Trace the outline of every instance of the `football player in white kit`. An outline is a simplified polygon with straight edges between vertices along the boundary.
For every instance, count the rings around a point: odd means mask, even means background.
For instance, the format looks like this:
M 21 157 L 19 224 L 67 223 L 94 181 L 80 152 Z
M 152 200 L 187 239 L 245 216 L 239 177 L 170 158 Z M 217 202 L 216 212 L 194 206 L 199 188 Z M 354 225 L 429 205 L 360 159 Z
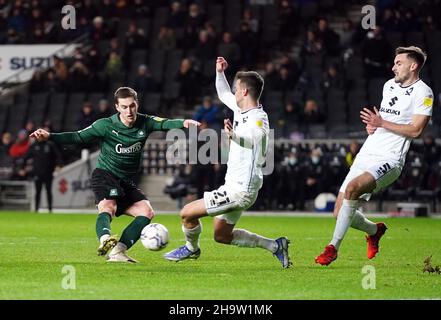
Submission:
M 224 185 L 213 191 L 204 193 L 204 198 L 188 203 L 181 211 L 182 227 L 186 240 L 184 245 L 164 255 L 165 260 L 180 261 L 186 259 L 197 259 L 200 255 L 199 239 L 202 229 L 200 218 L 207 216 L 215 217 L 214 222 L 214 238 L 216 242 L 244 247 L 259 247 L 267 250 L 274 254 L 281 263 L 283 268 L 289 268 L 291 263 L 288 251 L 289 247 L 289 240 L 285 237 L 270 239 L 242 229 L 234 228 L 243 211 L 252 206 L 256 199 L 263 182 L 262 166 L 264 165 L 266 156 L 269 131 L 269 124 L 267 114 L 259 103 L 259 99 L 263 90 L 264 80 L 258 73 L 253 71 L 243 72 L 238 72 L 235 77 L 234 95 L 231 91 L 223 71 L 229 66 L 223 57 L 218 57 L 216 63 L 216 89 L 220 100 L 234 112 L 233 124 L 228 120 L 224 120 L 224 128 L 230 140 L 230 148 Z
M 392 70 L 396 76 L 384 83 L 383 92 L 383 97 L 379 111 L 375 106 L 373 110 L 365 108 L 360 112 L 361 119 L 366 125 L 366 129 L 369 135 L 362 147 L 342 185 L 335 206 L 334 215 L 337 219 L 336 225 L 332 241 L 325 248 L 324 252 L 315 258 L 316 263 L 323 265 L 328 265 L 337 258 L 337 252 L 349 226 L 367 233 L 367 258 L 373 259 L 379 250 L 379 241 L 387 229 L 384 223 L 374 223 L 367 219 L 358 209 L 360 199 L 369 200 L 371 194 L 385 188 L 398 179 L 405 162 L 405 158 L 412 139 L 419 137 L 428 123 L 432 114 L 433 98 L 433 91 L 419 78 L 419 73 L 423 66 L 427 56 L 420 48 L 413 46 L 409 47 L 398 47 L 395 52 L 394 64 Z

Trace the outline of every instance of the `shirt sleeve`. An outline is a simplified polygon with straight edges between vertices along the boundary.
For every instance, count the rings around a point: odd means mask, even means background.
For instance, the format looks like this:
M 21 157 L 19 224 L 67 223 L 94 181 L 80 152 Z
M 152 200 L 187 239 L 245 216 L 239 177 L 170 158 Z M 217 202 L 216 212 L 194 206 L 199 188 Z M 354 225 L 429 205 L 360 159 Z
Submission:
M 229 108 L 234 112 L 240 111 L 240 109 L 237 105 L 235 96 L 232 93 L 229 85 L 227 80 L 226 79 L 224 72 L 216 72 L 216 82 L 215 80 L 216 89 L 219 99 Z
M 259 143 L 261 143 L 263 139 L 267 136 L 268 132 L 268 121 L 266 117 L 262 117 L 258 116 L 259 117 L 254 117 L 249 120 L 251 120 L 248 125 L 249 129 L 244 133 L 239 134 L 234 131 L 233 132 L 232 140 L 240 145 L 240 146 L 251 149 L 252 148 Z
M 172 119 L 162 118 L 154 116 L 147 116 L 146 120 L 147 122 L 147 127 L 149 131 L 165 131 L 173 129 L 179 129 L 183 128 L 184 119 Z
M 414 104 L 413 113 L 413 114 L 417 114 L 421 115 L 432 116 L 432 112 L 434 99 L 433 91 L 428 87 L 423 87 L 417 91 L 414 97 L 413 106 Z
M 107 124 L 109 120 L 107 118 L 103 119 L 100 119 L 96 121 L 91 125 L 81 130 L 74 132 L 54 133 L 50 133 L 49 140 L 59 144 L 76 144 L 89 143 L 104 137 Z

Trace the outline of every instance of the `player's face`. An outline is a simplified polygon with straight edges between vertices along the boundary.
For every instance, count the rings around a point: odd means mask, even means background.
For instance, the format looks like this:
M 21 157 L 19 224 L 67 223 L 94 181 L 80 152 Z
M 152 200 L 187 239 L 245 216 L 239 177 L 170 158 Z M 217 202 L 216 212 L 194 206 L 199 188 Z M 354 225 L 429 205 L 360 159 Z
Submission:
M 245 91 L 242 84 L 241 85 L 241 80 L 237 79 L 235 82 L 234 88 L 234 92 L 236 100 L 237 105 L 240 107 L 241 104 L 245 97 L 246 88 Z
M 135 122 L 137 117 L 138 105 L 136 101 L 135 101 L 133 97 L 130 97 L 126 98 L 118 98 L 118 103 L 116 106 L 117 111 L 120 113 L 120 117 L 122 122 L 126 125 L 130 126 Z
M 414 61 L 408 58 L 406 54 L 397 54 L 394 60 L 394 65 L 392 69 L 395 75 L 395 82 L 401 84 L 405 82 L 411 77 L 412 71 L 414 68 Z

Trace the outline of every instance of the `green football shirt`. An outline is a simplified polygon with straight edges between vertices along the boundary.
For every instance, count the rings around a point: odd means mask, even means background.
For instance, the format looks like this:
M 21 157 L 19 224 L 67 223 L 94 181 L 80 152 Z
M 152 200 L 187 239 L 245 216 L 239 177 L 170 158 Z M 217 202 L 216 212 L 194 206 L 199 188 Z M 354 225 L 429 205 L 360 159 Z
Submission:
M 131 179 L 139 170 L 143 149 L 146 141 L 150 133 L 154 131 L 166 131 L 172 129 L 176 129 L 183 128 L 184 119 L 168 119 L 137 113 L 137 119 L 132 127 L 125 126 L 121 121 L 118 113 L 108 118 L 99 119 L 87 128 L 75 132 L 55 133 L 51 133 L 49 139 L 60 144 L 74 144 L 87 143 L 99 140 L 101 141 L 101 148 L 96 167 L 103 169 L 122 179 Z

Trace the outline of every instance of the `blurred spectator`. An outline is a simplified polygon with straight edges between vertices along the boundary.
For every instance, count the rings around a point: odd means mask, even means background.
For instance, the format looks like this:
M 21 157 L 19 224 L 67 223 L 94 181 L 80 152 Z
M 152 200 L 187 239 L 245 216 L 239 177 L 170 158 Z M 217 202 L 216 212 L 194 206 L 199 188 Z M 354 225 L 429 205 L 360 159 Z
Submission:
M 310 99 L 306 101 L 303 112 L 300 117 L 300 123 L 301 123 L 303 127 L 308 127 L 309 125 L 318 124 L 324 123 L 325 119 L 325 118 L 324 114 L 319 111 L 318 105 L 316 101 L 312 99 Z
M 154 44 L 154 48 L 156 49 L 163 50 L 170 50 L 175 48 L 176 46 L 176 37 L 173 29 L 164 26 L 160 28 L 159 33 L 156 40 Z
M 17 139 L 12 145 L 9 150 L 9 153 L 11 157 L 16 158 L 20 158 L 24 156 L 28 151 L 30 146 L 30 143 L 27 131 L 23 129 L 18 132 Z
M 388 8 L 384 10 L 380 19 L 380 23 L 382 27 L 385 32 L 394 31 L 400 31 L 399 18 L 399 16 L 397 16 L 398 12 L 394 12 L 392 9 Z
M 194 54 L 196 58 L 202 62 L 204 62 L 215 57 L 215 39 L 212 38 L 205 29 L 203 29 L 199 31 L 199 34 L 198 41 L 196 44 L 194 50 Z
M 133 1 L 128 8 L 130 15 L 128 16 L 135 18 L 139 18 L 143 19 L 151 17 L 152 11 L 149 5 L 145 3 L 144 4 L 144 0 L 133 0 Z
M 107 75 L 110 79 L 112 82 L 112 79 L 118 78 L 121 76 L 122 68 L 122 63 L 121 58 L 116 51 L 112 51 L 106 64 L 106 73 Z
M 347 89 L 346 88 L 346 82 L 343 75 L 341 74 L 339 66 L 336 64 L 331 64 L 327 69 L 325 74 L 323 76 L 321 84 L 323 89 L 326 90 L 332 88 L 343 90 Z
M 270 90 L 276 90 L 275 87 L 277 84 L 278 75 L 277 71 L 273 62 L 270 61 L 265 64 L 265 73 L 264 77 L 265 89 Z
M 42 70 L 40 69 L 36 69 L 38 70 L 35 70 L 30 81 L 30 92 L 32 93 L 41 92 L 48 89 L 45 85 L 45 76 Z
M 86 65 L 84 63 L 82 59 L 76 59 L 71 67 L 70 66 L 69 73 L 69 83 L 70 83 L 69 87 L 73 90 L 85 90 L 88 86 L 88 80 L 90 72 Z
M 255 32 L 252 31 L 250 26 L 248 22 L 242 22 L 239 32 L 236 37 L 236 40 L 240 48 L 242 58 L 241 60 L 241 64 L 248 68 L 254 65 L 257 57 L 255 52 L 258 52 L 258 39 Z
M 111 34 L 106 22 L 104 20 L 103 16 L 98 16 L 93 19 L 92 23 L 92 27 L 90 37 L 92 41 L 96 43 L 100 41 L 109 39 L 111 36 Z M 104 12 L 102 7 L 100 7 L 100 15 Z M 105 1 L 109 1 L 107 0 L 103 0 L 103 2 Z
M 355 29 L 353 24 L 351 20 L 349 19 L 345 19 L 343 23 L 343 27 L 337 31 L 336 32 L 338 33 L 340 40 L 341 48 L 346 49 L 350 48 L 353 44 L 353 38 L 355 33 Z
M 61 85 L 67 80 L 68 74 L 68 69 L 65 62 L 59 57 L 55 55 L 53 57 L 53 64 L 54 64 L 53 68 L 57 80 L 60 81 Z
M 107 22 L 108 21 L 113 17 L 115 16 L 115 7 L 112 0 L 101 0 L 99 6 L 99 12 L 100 16 L 98 16 L 102 22 L 105 18 Z M 94 22 L 95 25 L 95 19 L 98 17 L 95 17 Z
M 279 129 L 280 127 L 282 137 L 285 138 L 289 139 L 292 133 L 298 130 L 298 119 L 299 121 L 298 111 L 294 102 L 287 102 L 283 111 L 280 115 L 279 118 L 278 123 Z
M 26 31 L 26 27 L 27 23 L 26 22 L 26 18 L 24 14 L 19 7 L 13 7 L 12 12 L 7 19 L 7 27 L 17 32 L 18 34 L 23 33 Z
M 229 65 L 228 71 L 231 67 L 230 73 L 234 74 L 239 65 L 241 58 L 241 51 L 239 45 L 234 41 L 230 32 L 224 32 L 223 34 L 222 41 L 218 44 L 217 49 L 217 55 L 223 57 L 227 60 Z
M 49 69 L 46 74 L 45 84 L 45 88 L 50 92 L 55 91 L 62 89 L 60 86 L 60 82 L 56 79 L 55 72 L 53 69 Z
M 113 113 L 109 104 L 107 100 L 105 99 L 101 99 L 98 104 L 98 112 L 96 118 L 97 119 L 110 117 Z
M 35 125 L 35 124 L 32 120 L 28 120 L 25 125 L 25 128 L 24 128 L 28 133 L 32 132 L 36 130 Z
M 134 77 L 133 87 L 138 93 L 142 95 L 146 92 L 157 92 L 159 88 L 157 84 L 153 78 L 147 65 L 141 64 L 143 65 L 138 66 L 137 74 L 135 78 Z
M 304 211 L 305 200 L 310 200 L 315 199 L 315 197 L 325 189 L 322 183 L 326 178 L 325 173 L 324 166 L 322 162 L 322 152 L 320 148 L 315 148 L 311 150 L 309 158 L 305 164 L 304 171 L 304 177 L 305 177 L 303 189 L 304 193 L 303 197 L 300 201 L 300 209 Z
M 359 144 L 357 141 L 352 141 L 349 146 L 349 149 L 345 157 L 346 165 L 347 167 L 351 167 L 354 161 L 356 156 L 358 153 L 360 149 L 360 145 Z
M 21 44 L 23 41 L 23 39 L 21 35 L 15 30 L 11 28 L 10 27 L 7 31 L 6 40 L 6 44 Z
M 0 147 L 0 166 L 6 166 L 6 165 L 11 163 L 10 155 L 9 152 L 12 145 L 12 137 L 10 133 L 5 131 L 2 135 Z
M 177 75 L 175 79 L 180 83 L 180 96 L 188 106 L 192 105 L 195 101 L 195 100 L 199 95 L 200 89 L 201 77 L 199 73 L 193 69 L 192 63 L 189 58 L 184 58 L 181 62 L 180 68 Z
M 304 210 L 304 197 L 303 193 L 304 177 L 303 167 L 301 164 L 299 157 L 295 148 L 285 157 L 285 158 L 280 167 L 280 175 L 281 179 L 278 180 L 276 187 L 278 191 L 277 196 L 278 209 L 296 210 L 297 209 Z
M 294 78 L 290 72 L 287 67 L 280 67 L 278 74 L 277 72 L 277 77 L 273 80 L 274 84 L 272 85 L 273 89 L 279 91 L 286 92 L 292 89 L 293 89 L 295 83 Z
M 196 28 L 190 25 L 189 25 L 185 27 L 183 36 L 179 41 L 179 47 L 185 50 L 193 50 L 195 47 L 198 41 L 198 34 Z
M 323 18 L 320 18 L 318 22 L 317 38 L 320 39 L 327 54 L 331 55 L 332 56 L 336 56 L 339 54 L 340 50 L 340 40 L 338 34 L 331 29 L 329 28 L 327 19 Z
M 259 31 L 259 23 L 258 19 L 255 18 L 251 9 L 249 8 L 245 8 L 244 12 L 243 10 L 242 24 L 244 23 L 249 25 L 250 30 L 254 33 L 258 33 Z
M 195 30 L 197 30 L 202 27 L 205 21 L 205 17 L 197 3 L 193 3 L 189 5 L 189 9 L 187 18 L 186 19 L 185 24 L 188 28 L 188 26 L 195 28 Z
M 49 42 L 45 35 L 41 26 L 39 25 L 38 25 L 31 30 L 31 35 L 29 40 L 29 44 L 42 44 L 47 43 Z
M 420 30 L 420 26 L 419 19 L 415 16 L 413 11 L 412 8 L 406 8 L 405 12 L 404 12 L 402 20 L 400 24 L 401 24 L 401 31 L 405 33 L 410 32 L 414 32 Z
M 281 39 L 291 39 L 296 36 L 299 29 L 299 21 L 300 21 L 299 17 L 298 8 L 294 7 L 291 1 L 287 0 L 282 0 L 280 3 L 279 13 L 280 29 L 279 27 L 280 32 L 279 37 Z
M 83 104 L 82 108 L 81 113 L 79 116 L 77 124 L 78 124 L 78 128 L 81 129 L 85 128 L 92 124 L 96 119 L 96 115 L 91 102 L 87 101 Z
M 38 211 L 40 204 L 41 192 L 43 184 L 45 185 L 48 207 L 50 213 L 52 210 L 52 187 L 53 173 L 55 170 L 56 165 L 61 163 L 61 154 L 55 143 L 48 141 L 41 142 L 35 141 L 30 147 L 28 152 L 25 157 L 25 164 L 28 159 L 33 159 L 32 168 L 32 174 L 34 178 L 36 189 L 35 202 L 36 204 L 35 211 Z M 48 131 L 51 129 L 45 127 L 44 129 Z
M 392 49 L 388 41 L 384 38 L 382 30 L 380 26 L 376 26 L 374 30 L 367 32 L 367 37 L 362 44 L 361 53 L 362 53 L 365 70 L 365 76 L 370 79 L 376 77 L 387 77 L 390 73 L 390 61 L 392 61 Z
M 321 39 L 319 39 L 314 31 L 310 30 L 308 30 L 306 34 L 306 38 L 303 44 L 302 49 L 302 56 L 312 56 L 317 55 L 323 53 L 324 49 L 324 47 Z
M 441 148 L 440 146 L 436 144 L 434 137 L 431 133 L 426 133 L 423 138 L 423 143 L 421 148 L 421 152 L 422 156 L 424 162 L 430 166 L 434 165 L 436 162 L 440 160 L 441 156 Z
M 139 49 L 147 46 L 147 39 L 143 29 L 137 27 L 137 25 L 135 21 L 131 21 L 129 25 L 128 29 L 125 35 L 125 43 L 126 49 L 129 55 L 132 50 L 135 49 Z
M 202 103 L 197 109 L 193 117 L 194 120 L 201 122 L 205 122 L 209 128 L 212 128 L 216 130 L 220 130 L 222 124 L 219 118 L 219 110 L 218 106 L 213 103 L 211 96 L 204 96 Z
M 96 5 L 94 0 L 83 0 L 83 8 L 82 13 L 87 20 L 91 20 L 98 15 L 98 9 Z
M 175 29 L 176 28 L 181 28 L 184 26 L 185 18 L 186 20 L 185 14 L 182 9 L 181 7 L 181 3 L 178 1 L 173 1 L 170 6 L 170 10 L 166 25 L 167 27 Z

